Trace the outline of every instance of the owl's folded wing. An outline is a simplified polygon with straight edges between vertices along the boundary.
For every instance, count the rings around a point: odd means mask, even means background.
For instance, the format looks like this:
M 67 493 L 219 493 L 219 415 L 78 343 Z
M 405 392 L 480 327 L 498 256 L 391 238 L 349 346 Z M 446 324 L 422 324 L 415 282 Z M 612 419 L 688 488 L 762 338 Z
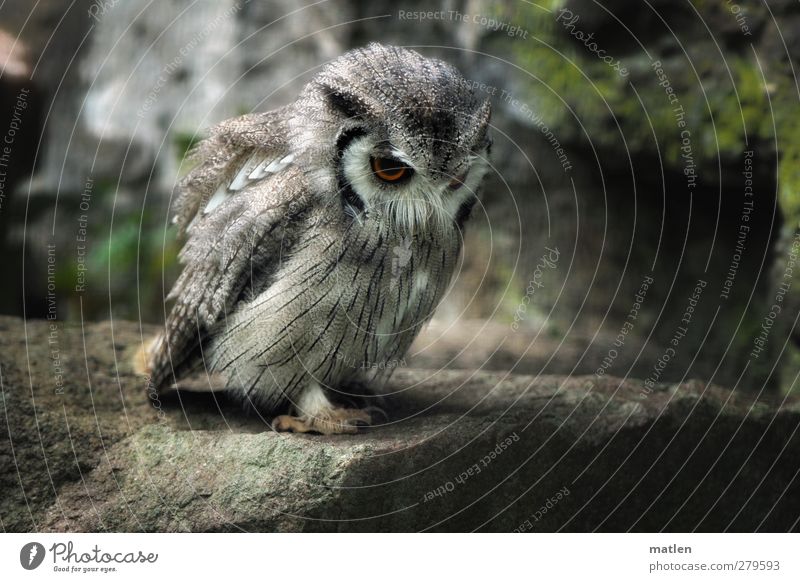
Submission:
M 294 165 L 283 140 L 280 111 L 244 116 L 217 126 L 209 138 L 199 144 L 193 155 L 197 164 L 178 187 L 175 221 L 187 238 L 179 257 L 183 270 L 167 298 L 176 301 L 166 321 L 164 332 L 159 335 L 148 350 L 151 381 L 157 388 L 164 384 L 196 350 L 205 332 L 232 307 L 255 272 L 263 275 L 265 269 L 274 268 L 294 242 L 288 224 L 292 224 L 307 210 L 309 199 L 303 173 Z

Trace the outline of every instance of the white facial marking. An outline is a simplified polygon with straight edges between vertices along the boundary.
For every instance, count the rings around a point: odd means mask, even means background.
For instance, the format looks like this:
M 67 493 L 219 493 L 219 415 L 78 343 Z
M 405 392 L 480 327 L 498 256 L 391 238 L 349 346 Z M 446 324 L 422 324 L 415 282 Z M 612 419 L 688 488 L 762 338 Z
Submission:
M 469 171 L 463 185 L 457 190 L 450 189 L 447 182 L 431 179 L 424 172 L 416 171 L 409 179 L 397 184 L 380 184 L 372 171 L 370 158 L 375 150 L 375 143 L 370 137 L 366 136 L 354 140 L 345 151 L 342 160 L 345 179 L 364 203 L 367 214 L 374 209 L 378 209 L 392 220 L 400 229 L 410 233 L 443 229 L 453 225 L 453 221 L 461 205 L 474 194 L 486 171 L 486 162 L 473 155 L 469 159 Z M 403 151 L 393 148 L 390 155 L 415 169 L 414 161 Z

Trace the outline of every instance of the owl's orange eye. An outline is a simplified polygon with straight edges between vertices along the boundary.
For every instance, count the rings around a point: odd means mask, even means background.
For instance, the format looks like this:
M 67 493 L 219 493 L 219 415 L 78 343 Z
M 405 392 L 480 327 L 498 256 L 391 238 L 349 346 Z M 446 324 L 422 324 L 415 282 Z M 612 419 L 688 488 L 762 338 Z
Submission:
M 411 175 L 413 171 L 411 167 L 404 163 L 394 158 L 376 157 L 371 157 L 371 166 L 374 174 L 381 180 L 385 182 L 397 182 Z

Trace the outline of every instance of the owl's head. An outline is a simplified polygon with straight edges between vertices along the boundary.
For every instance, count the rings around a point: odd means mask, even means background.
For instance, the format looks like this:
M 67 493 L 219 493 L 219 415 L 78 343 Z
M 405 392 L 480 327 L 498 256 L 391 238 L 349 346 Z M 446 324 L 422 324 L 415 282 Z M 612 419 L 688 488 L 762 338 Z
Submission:
M 488 135 L 490 103 L 476 96 L 471 85 L 450 64 L 424 57 L 408 49 L 371 44 L 367 47 L 349 52 L 327 65 L 306 88 L 300 98 L 293 125 L 318 162 L 311 178 L 324 190 L 337 192 L 346 213 L 360 223 L 378 220 L 406 232 L 428 231 L 460 224 L 470 213 L 486 168 L 490 139 Z

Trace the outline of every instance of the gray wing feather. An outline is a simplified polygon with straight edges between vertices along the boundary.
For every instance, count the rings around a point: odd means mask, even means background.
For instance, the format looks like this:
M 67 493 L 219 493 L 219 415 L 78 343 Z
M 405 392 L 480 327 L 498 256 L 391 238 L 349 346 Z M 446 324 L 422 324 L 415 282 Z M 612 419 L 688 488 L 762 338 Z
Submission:
M 187 240 L 179 255 L 183 270 L 167 298 L 176 300 L 163 329 L 149 350 L 149 366 L 152 384 L 159 387 L 195 352 L 204 333 L 232 307 L 256 268 L 263 274 L 265 268 L 276 265 L 278 257 L 292 243 L 284 226 L 297 220 L 307 207 L 308 197 L 302 172 L 287 164 L 271 167 L 279 171 L 265 172 L 273 160 L 285 160 L 287 153 L 284 125 L 285 111 L 248 115 L 225 122 L 212 129 L 211 135 L 197 146 L 191 156 L 197 165 L 178 186 L 179 195 L 175 204 L 175 221 Z M 220 192 L 222 199 L 206 212 L 210 199 Z M 235 182 L 243 174 L 246 179 Z
M 174 205 L 174 222 L 178 225 L 180 234 L 185 234 L 190 224 L 218 187 L 226 180 L 230 181 L 244 159 L 255 149 L 261 149 L 265 154 L 285 152 L 287 146 L 285 140 L 286 135 L 285 120 L 289 112 L 287 107 L 264 113 L 249 114 L 225 121 L 211 128 L 209 136 L 198 144 L 187 157 L 187 162 L 196 164 L 193 170 L 176 187 L 177 199 Z

